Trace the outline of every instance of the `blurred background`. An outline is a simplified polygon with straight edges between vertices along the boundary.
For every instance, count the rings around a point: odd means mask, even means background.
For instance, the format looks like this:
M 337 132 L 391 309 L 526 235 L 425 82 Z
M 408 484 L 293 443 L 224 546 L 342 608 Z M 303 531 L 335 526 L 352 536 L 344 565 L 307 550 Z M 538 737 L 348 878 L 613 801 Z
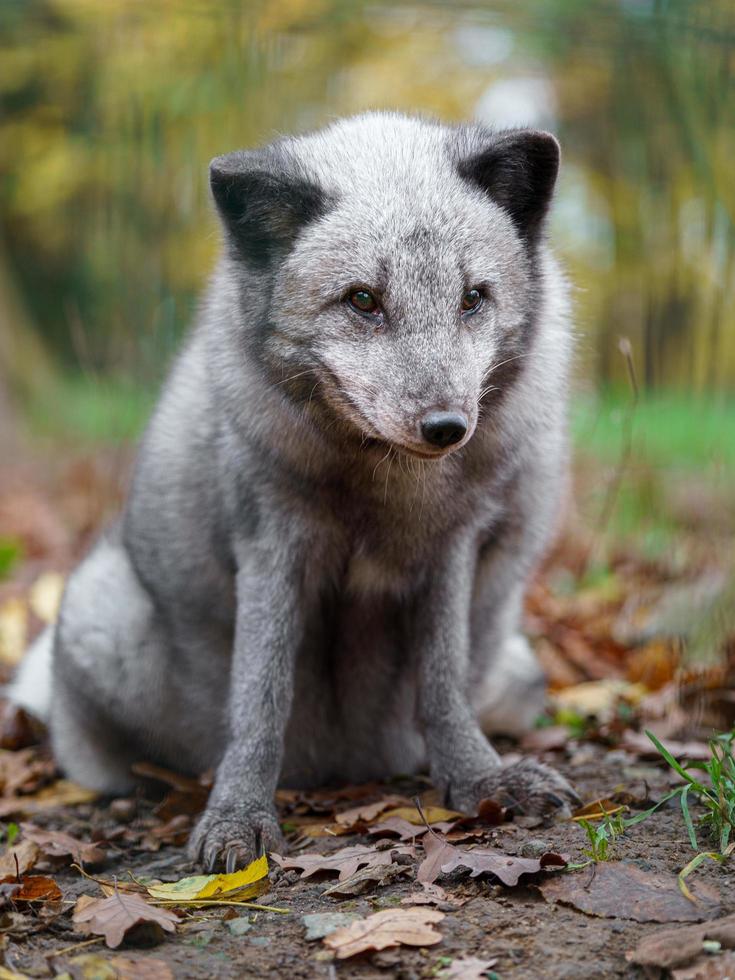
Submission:
M 75 557 L 118 503 L 129 456 L 215 258 L 218 236 L 207 187 L 207 163 L 215 155 L 368 108 L 388 107 L 498 126 L 529 125 L 552 129 L 561 139 L 564 161 L 550 233 L 575 285 L 578 359 L 572 410 L 578 477 L 564 537 L 542 587 L 559 602 L 587 597 L 595 610 L 622 609 L 647 584 L 671 600 L 673 581 L 685 599 L 665 657 L 677 663 L 683 635 L 696 656 L 719 656 L 733 623 L 732 549 L 735 509 L 735 12 L 731 0 L 565 0 L 417 3 L 346 0 L 3 0 L 0 10 L 0 407 L 0 575 L 5 568 L 6 596 L 38 574 L 36 561 L 62 568 Z M 560 640 L 544 635 L 549 659 L 564 649 L 567 666 L 575 660 Z M 595 639 L 575 620 L 569 628 L 581 633 L 589 655 Z M 579 666 L 568 676 L 586 680 L 590 670 Z M 637 641 L 618 638 L 619 654 Z

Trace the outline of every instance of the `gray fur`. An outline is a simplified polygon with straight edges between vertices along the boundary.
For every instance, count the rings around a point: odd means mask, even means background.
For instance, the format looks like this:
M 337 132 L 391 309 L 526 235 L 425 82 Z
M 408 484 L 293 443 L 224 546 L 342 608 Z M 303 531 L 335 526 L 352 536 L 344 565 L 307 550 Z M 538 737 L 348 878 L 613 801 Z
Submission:
M 532 663 L 519 630 L 523 589 L 552 532 L 566 477 L 566 393 L 571 344 L 565 283 L 543 239 L 543 220 L 556 173 L 557 147 L 551 136 L 442 125 L 392 114 L 369 114 L 335 123 L 324 131 L 213 161 L 212 186 L 223 222 L 225 247 L 194 329 L 173 370 L 141 447 L 130 497 L 121 521 L 71 576 L 54 643 L 51 726 L 56 755 L 70 777 L 111 793 L 129 789 L 128 764 L 141 756 L 191 773 L 218 767 L 211 801 L 193 836 L 192 853 L 207 865 L 244 859 L 279 840 L 272 798 L 278 781 L 299 786 L 377 778 L 428 767 L 453 806 L 470 809 L 485 795 L 505 796 L 531 813 L 566 806 L 575 794 L 558 774 L 529 761 L 504 770 L 476 720 L 489 727 L 498 707 L 511 724 L 538 701 L 537 673 L 502 702 L 502 677 L 513 676 L 513 663 Z M 422 413 L 437 407 L 465 412 L 470 428 L 462 442 L 428 459 L 418 426 Z M 372 321 L 348 308 L 343 296 L 359 284 L 381 293 L 385 315 Z M 489 292 L 479 312 L 460 317 L 461 296 L 478 282 Z

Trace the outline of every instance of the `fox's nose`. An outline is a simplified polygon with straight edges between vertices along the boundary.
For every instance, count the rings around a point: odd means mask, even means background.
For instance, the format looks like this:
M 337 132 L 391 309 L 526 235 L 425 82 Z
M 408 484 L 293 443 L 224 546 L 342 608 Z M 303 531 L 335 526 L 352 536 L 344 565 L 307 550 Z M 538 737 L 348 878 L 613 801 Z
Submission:
M 433 411 L 426 414 L 421 421 L 420 428 L 424 440 L 434 446 L 442 448 L 458 443 L 464 436 L 468 429 L 468 419 L 463 413 L 456 411 Z

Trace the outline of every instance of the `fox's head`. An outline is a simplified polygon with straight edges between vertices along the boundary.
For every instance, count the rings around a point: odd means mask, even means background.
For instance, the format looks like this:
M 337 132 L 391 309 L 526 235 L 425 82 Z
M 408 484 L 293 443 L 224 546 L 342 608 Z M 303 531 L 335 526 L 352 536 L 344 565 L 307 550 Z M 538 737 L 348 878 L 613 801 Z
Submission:
M 230 261 L 240 270 L 243 291 L 256 282 L 264 300 L 253 321 L 242 325 L 247 338 L 285 397 L 335 417 L 360 439 L 376 440 L 416 457 L 436 459 L 466 444 L 477 427 L 479 408 L 511 383 L 532 343 L 534 303 L 539 281 L 537 252 L 559 165 L 559 145 L 551 134 L 527 130 L 493 132 L 478 126 L 449 127 L 392 114 L 371 114 L 342 121 L 319 133 L 277 142 L 262 150 L 235 152 L 213 160 L 210 172 L 213 195 L 225 229 Z

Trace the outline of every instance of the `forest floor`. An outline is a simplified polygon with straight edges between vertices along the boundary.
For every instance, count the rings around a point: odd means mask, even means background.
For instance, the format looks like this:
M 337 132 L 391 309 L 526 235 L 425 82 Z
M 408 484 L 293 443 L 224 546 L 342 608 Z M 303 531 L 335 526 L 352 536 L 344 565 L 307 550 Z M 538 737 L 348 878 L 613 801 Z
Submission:
M 551 826 L 538 825 L 489 803 L 474 815 L 447 812 L 422 779 L 278 795 L 288 848 L 249 891 L 217 892 L 204 903 L 201 881 L 165 900 L 147 890 L 195 874 L 183 845 L 206 796 L 207 783 L 144 768 L 140 792 L 125 800 L 98 799 L 61 779 L 37 726 L 6 706 L 0 726 L 0 977 L 143 978 L 237 977 L 560 978 L 673 976 L 679 979 L 735 976 L 735 919 L 714 923 L 735 913 L 735 868 L 699 822 L 706 811 L 690 792 L 692 827 L 688 829 L 678 795 L 644 818 L 645 813 L 684 782 L 644 734 L 651 729 L 679 759 L 711 760 L 710 735 L 731 730 L 735 719 L 735 627 L 732 579 L 732 501 L 694 470 L 654 474 L 659 497 L 650 499 L 653 476 L 627 460 L 625 475 L 615 461 L 578 466 L 576 500 L 558 546 L 528 592 L 527 628 L 550 680 L 549 710 L 522 743 L 501 742 L 505 756 L 534 755 L 557 767 L 574 783 L 588 810 Z M 120 501 L 130 453 L 97 450 L 74 458 L 6 453 L 0 467 L 0 667 L 7 678 L 31 638 L 53 617 L 65 576 Z M 611 514 L 629 518 L 645 499 L 652 515 L 645 533 L 624 537 Z M 683 881 L 677 876 L 698 854 L 712 852 Z

